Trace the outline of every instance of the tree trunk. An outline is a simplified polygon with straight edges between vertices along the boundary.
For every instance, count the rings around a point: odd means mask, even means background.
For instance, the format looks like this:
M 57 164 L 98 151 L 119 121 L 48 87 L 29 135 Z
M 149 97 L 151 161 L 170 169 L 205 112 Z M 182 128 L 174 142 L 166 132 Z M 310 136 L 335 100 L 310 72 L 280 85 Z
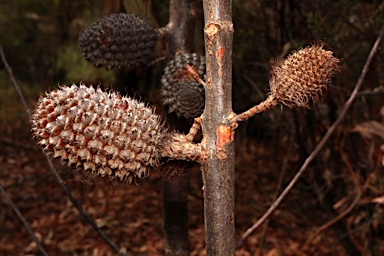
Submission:
M 202 118 L 203 144 L 206 148 L 208 152 L 208 161 L 202 166 L 204 187 L 204 207 L 206 238 L 206 245 L 207 255 L 235 255 L 234 237 L 234 130 L 230 125 L 228 121 L 228 117 L 233 114 L 232 107 L 232 44 L 233 34 L 232 11 L 232 1 L 228 0 L 203 0 L 204 13 L 205 23 L 204 27 L 205 41 L 205 52 L 207 67 L 206 97 L 205 108 Z
M 163 185 L 164 225 L 165 241 L 165 255 L 170 256 L 189 256 L 188 221 L 188 204 L 187 200 L 188 190 L 188 176 L 184 176 L 177 180 L 169 181 L 164 178 Z M 169 50 L 168 54 L 173 57 L 176 52 L 189 52 L 193 50 L 195 19 L 193 8 L 196 0 L 171 0 L 169 10 L 170 15 L 169 22 L 171 25 L 170 35 L 167 41 L 169 45 Z M 179 131 L 187 130 L 186 120 L 176 118 L 174 114 L 167 116 L 168 123 L 171 127 Z M 168 168 L 191 168 L 193 165 L 182 165 L 181 167 L 175 166 L 171 162 L 163 167 Z M 188 174 L 188 171 L 183 172 Z
M 170 256 L 185 256 L 189 255 L 188 225 L 188 205 L 187 201 L 188 187 L 188 177 L 183 177 L 179 179 L 170 182 L 165 179 L 163 181 L 164 205 L 164 220 L 165 244 L 165 255 Z

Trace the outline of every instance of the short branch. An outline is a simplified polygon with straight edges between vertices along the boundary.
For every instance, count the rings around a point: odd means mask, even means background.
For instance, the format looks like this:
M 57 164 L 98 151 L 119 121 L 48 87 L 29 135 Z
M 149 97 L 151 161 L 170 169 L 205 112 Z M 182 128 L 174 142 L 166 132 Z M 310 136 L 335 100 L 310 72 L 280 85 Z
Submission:
M 277 100 L 270 95 L 268 98 L 259 104 L 240 114 L 230 117 L 230 122 L 237 122 L 244 121 L 255 115 L 264 111 L 268 109 L 277 105 Z
M 201 117 L 199 117 L 194 119 L 194 122 L 191 128 L 190 129 L 189 133 L 186 135 L 186 139 L 191 142 L 192 142 L 194 138 L 201 128 L 201 124 L 202 120 Z
M 188 140 L 187 136 L 177 133 L 172 133 L 163 140 L 163 146 L 161 154 L 162 157 L 167 157 L 171 159 L 176 160 L 195 161 L 199 163 L 204 163 L 207 158 L 207 152 L 205 148 L 200 144 L 196 144 L 192 143 Z

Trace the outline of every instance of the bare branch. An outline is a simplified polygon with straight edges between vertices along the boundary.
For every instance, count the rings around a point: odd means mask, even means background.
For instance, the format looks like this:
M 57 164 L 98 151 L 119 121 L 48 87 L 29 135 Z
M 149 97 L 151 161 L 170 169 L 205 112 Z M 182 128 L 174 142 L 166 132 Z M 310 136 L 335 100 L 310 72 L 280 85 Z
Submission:
M 0 43 L 0 52 L 1 58 L 8 73 L 11 81 L 13 84 L 19 96 L 25 110 L 29 118 L 31 116 L 31 112 L 26 101 L 22 92 L 16 81 L 11 68 L 9 65 L 4 53 L 3 47 Z
M 207 152 L 205 148 L 200 144 L 196 144 L 192 143 L 186 135 L 181 134 L 174 132 L 167 136 L 163 141 L 163 144 L 161 154 L 162 157 L 167 157 L 174 160 L 178 160 L 195 161 L 199 163 L 204 163 L 207 158 Z
M 322 232 L 343 218 L 352 211 L 359 201 L 362 195 L 362 192 L 360 191 L 359 190 L 353 201 L 347 209 L 341 213 L 335 218 L 326 223 L 319 228 L 313 233 L 312 233 L 306 241 L 304 245 L 304 247 L 306 247 Z
M 42 245 L 38 239 L 35 235 L 30 226 L 17 207 L 9 197 L 2 186 L 0 184 L 0 189 L 3 195 L 6 200 L 11 206 L 19 218 L 23 223 L 23 224 L 27 230 L 37 246 L 42 254 L 44 255 L 48 255 L 44 249 Z
M 206 86 L 206 84 L 199 75 L 197 71 L 194 68 L 187 64 L 186 67 L 187 71 L 191 74 L 193 78 L 201 84 L 201 85 Z
M 259 104 L 240 114 L 230 117 L 230 121 L 233 122 L 237 122 L 244 121 L 255 115 L 273 107 L 277 105 L 279 103 L 278 102 L 275 98 L 270 95 L 269 96 L 266 100 L 265 100 Z
M 198 132 L 201 128 L 201 124 L 202 120 L 201 117 L 197 117 L 199 118 L 195 118 L 192 127 L 191 127 L 189 132 L 186 136 L 186 138 L 187 140 L 192 142 L 194 138 Z

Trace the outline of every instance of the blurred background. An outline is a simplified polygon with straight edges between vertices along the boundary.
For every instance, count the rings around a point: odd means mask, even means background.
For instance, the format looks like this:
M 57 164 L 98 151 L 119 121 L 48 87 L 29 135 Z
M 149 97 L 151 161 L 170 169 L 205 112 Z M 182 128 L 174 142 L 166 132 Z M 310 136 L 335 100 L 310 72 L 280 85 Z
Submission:
M 353 89 L 368 55 L 384 23 L 384 2 L 372 0 L 307 1 L 289 0 L 233 0 L 234 43 L 233 50 L 233 109 L 239 113 L 262 101 L 267 95 L 271 61 L 284 57 L 294 50 L 319 42 L 341 59 L 341 72 L 335 76 L 321 104 L 309 110 L 278 107 L 260 114 L 241 124 L 236 135 L 236 233 L 238 237 L 264 213 L 276 196 L 287 184 L 336 118 Z M 384 133 L 384 53 L 381 46 L 371 65 L 358 97 L 342 122 L 310 168 L 266 226 L 254 233 L 238 251 L 238 255 L 381 255 L 384 250 L 384 173 L 383 167 Z M 151 66 L 128 70 L 109 71 L 95 68 L 84 60 L 78 47 L 78 35 L 85 27 L 102 16 L 118 12 L 134 12 L 144 17 L 155 27 L 166 26 L 168 18 L 168 1 L 156 0 L 106 0 L 102 1 L 42 0 L 0 0 L 0 43 L 31 110 L 41 94 L 60 85 L 83 82 L 116 89 L 122 93 L 144 100 L 161 109 L 159 94 L 160 80 L 165 63 L 160 61 Z M 28 118 L 5 69 L 4 64 L 0 63 L 0 182 L 27 219 L 49 253 L 53 255 L 112 255 L 110 249 L 82 219 L 65 196 L 31 137 Z M 137 185 L 123 183 L 115 187 L 100 178 L 93 185 L 85 184 L 69 169 L 55 162 L 68 186 L 86 210 L 118 246 L 125 249 L 129 255 L 163 255 L 161 175 L 155 172 Z M 24 227 L 4 199 L 0 197 L 0 255 L 38 255 L 38 251 Z M 189 215 L 191 255 L 205 255 L 201 179 L 198 172 L 190 174 Z M 204 53 L 202 10 L 202 4 L 198 1 L 195 44 L 196 52 Z M 155 55 L 160 58 L 166 55 L 166 45 L 159 41 Z M 320 233 L 312 239 L 313 232 Z

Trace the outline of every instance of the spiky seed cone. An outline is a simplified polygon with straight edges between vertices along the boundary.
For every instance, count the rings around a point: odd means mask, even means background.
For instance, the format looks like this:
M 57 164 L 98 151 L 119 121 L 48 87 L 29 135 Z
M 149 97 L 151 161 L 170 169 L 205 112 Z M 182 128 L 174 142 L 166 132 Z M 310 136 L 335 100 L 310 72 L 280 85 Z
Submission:
M 161 80 L 162 85 L 161 90 L 163 106 L 164 105 L 168 106 L 168 112 L 175 112 L 179 117 L 192 118 L 200 116 L 204 110 L 205 92 L 203 87 L 192 75 L 186 68 L 187 64 L 191 66 L 199 75 L 205 81 L 205 58 L 195 53 L 184 53 L 182 54 L 177 54 L 173 60 L 168 63 L 164 70 L 164 74 Z
M 297 51 L 290 55 L 286 59 L 276 63 L 272 68 L 272 76 L 270 80 L 271 97 L 278 102 L 291 107 L 304 107 L 309 108 L 311 103 L 318 103 L 323 91 L 331 81 L 331 77 L 339 70 L 339 59 L 333 56 L 331 51 L 324 50 L 321 45 L 315 45 Z
M 143 19 L 133 14 L 119 13 L 104 17 L 89 25 L 81 34 L 79 38 L 79 43 L 80 49 L 85 59 L 91 63 L 96 67 L 102 67 L 108 69 L 118 69 L 124 67 L 128 69 L 149 63 L 154 57 L 155 47 L 157 38 L 155 30 Z
M 89 171 L 93 174 L 103 176 L 107 175 L 111 178 L 125 179 L 130 182 L 136 177 L 140 178 L 148 175 L 150 167 L 157 167 L 161 156 L 161 142 L 165 132 L 160 121 L 160 116 L 156 115 L 152 109 L 134 99 L 123 97 L 114 92 L 107 93 L 97 89 L 80 84 L 80 86 L 62 87 L 49 93 L 39 99 L 31 120 L 33 134 L 38 144 L 45 148 L 46 152 L 60 158 L 70 166 L 74 166 L 81 170 Z

